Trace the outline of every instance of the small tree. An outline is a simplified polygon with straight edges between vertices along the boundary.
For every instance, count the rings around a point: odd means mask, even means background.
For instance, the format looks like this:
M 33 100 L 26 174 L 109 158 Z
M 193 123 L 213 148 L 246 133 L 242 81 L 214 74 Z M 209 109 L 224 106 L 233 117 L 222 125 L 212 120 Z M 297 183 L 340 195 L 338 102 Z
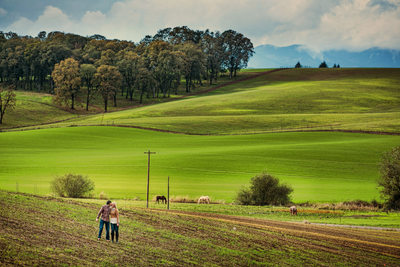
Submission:
M 16 95 L 13 91 L 11 86 L 6 87 L 0 86 L 0 124 L 2 124 L 4 115 L 6 111 L 7 110 L 11 110 L 15 108 L 16 104 Z
M 334 63 L 333 68 L 337 68 L 337 65 L 335 64 Z
M 279 184 L 279 179 L 265 172 L 264 172 L 256 176 L 251 179 L 251 184 L 249 188 L 242 188 L 237 195 L 236 199 L 240 204 L 247 205 L 284 205 L 290 202 L 290 195 L 293 190 L 290 186 L 283 184 Z
M 295 68 L 302 68 L 302 66 L 300 62 L 298 61 L 295 66 Z
M 114 99 L 114 106 L 116 106 L 116 98 L 117 92 L 120 86 L 122 81 L 122 77 L 120 73 L 117 68 L 118 67 L 107 65 L 102 65 L 97 68 L 97 71 L 95 75 L 95 79 L 97 80 L 98 86 L 98 92 L 102 95 L 104 103 L 104 112 L 107 112 L 108 102 L 109 99 L 112 98 Z
M 94 190 L 94 182 L 86 176 L 71 174 L 67 174 L 63 176 L 59 176 L 54 179 L 51 184 L 51 188 L 54 193 L 59 196 L 64 197 L 78 198 L 86 196 L 92 191 Z
M 75 109 L 74 108 L 75 99 L 80 89 L 81 81 L 79 70 L 79 62 L 72 58 L 68 58 L 55 65 L 52 75 L 55 85 L 56 100 L 61 103 L 67 103 L 71 100 L 71 109 Z
M 381 163 L 381 170 L 380 168 L 381 176 L 378 182 L 379 186 L 381 186 L 381 193 L 385 201 L 385 209 L 400 209 L 400 146 L 394 148 L 390 151 L 383 155 Z
M 328 68 L 328 66 L 326 62 L 324 60 L 319 66 L 319 68 Z

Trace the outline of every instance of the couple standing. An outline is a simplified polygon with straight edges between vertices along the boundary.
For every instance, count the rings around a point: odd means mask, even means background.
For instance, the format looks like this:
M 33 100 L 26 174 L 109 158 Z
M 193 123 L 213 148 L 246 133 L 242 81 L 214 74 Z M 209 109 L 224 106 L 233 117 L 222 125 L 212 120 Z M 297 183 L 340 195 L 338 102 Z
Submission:
M 114 241 L 114 232 L 116 239 L 116 243 L 118 243 L 119 233 L 119 213 L 115 202 L 112 203 L 109 199 L 106 204 L 107 205 L 102 206 L 97 216 L 96 221 L 98 221 L 100 216 L 101 216 L 99 227 L 98 240 L 102 239 L 101 238 L 101 234 L 105 225 L 106 231 L 106 240 L 110 242 L 110 222 L 111 224 L 111 239 L 113 243 Z

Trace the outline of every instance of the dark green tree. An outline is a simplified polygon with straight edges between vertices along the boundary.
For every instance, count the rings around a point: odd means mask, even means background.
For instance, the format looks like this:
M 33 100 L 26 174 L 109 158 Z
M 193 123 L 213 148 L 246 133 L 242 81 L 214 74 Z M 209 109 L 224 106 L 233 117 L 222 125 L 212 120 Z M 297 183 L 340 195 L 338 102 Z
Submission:
M 251 184 L 249 188 L 244 188 L 240 190 L 236 198 L 239 203 L 246 205 L 284 205 L 290 203 L 290 195 L 293 190 L 290 186 L 284 184 L 280 184 L 279 179 L 265 172 L 255 176 L 251 180 Z
M 295 66 L 295 68 L 302 68 L 302 66 L 299 61 L 298 61 Z
M 324 60 L 319 66 L 319 68 L 328 68 L 328 66 L 326 62 Z
M 394 148 L 390 151 L 384 154 L 382 158 L 380 171 L 381 175 L 380 180 L 379 178 L 378 183 L 381 188 L 381 194 L 385 201 L 385 205 L 386 209 L 391 209 L 400 210 L 400 146 Z

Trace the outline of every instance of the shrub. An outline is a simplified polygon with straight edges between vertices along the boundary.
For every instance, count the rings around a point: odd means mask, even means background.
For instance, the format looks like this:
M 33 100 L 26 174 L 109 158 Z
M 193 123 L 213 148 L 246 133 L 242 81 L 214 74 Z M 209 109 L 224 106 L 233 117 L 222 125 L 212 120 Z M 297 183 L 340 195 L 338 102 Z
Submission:
M 107 195 L 107 194 L 102 191 L 99 195 L 99 199 L 100 199 L 104 200 L 109 199 Z
M 279 179 L 265 172 L 264 172 L 256 176 L 251 179 L 251 184 L 249 188 L 242 188 L 238 193 L 236 199 L 240 204 L 245 205 L 284 205 L 290 203 L 290 195 L 293 190 L 290 186 L 283 184 L 279 184 Z
M 381 194 L 385 200 L 385 209 L 400 209 L 400 146 L 394 148 L 389 152 L 388 152 L 382 157 L 381 166 L 380 173 L 381 171 L 381 176 L 378 183 L 381 188 Z
M 87 196 L 94 190 L 94 182 L 87 177 L 87 176 L 71 174 L 65 174 L 67 175 L 55 177 L 51 185 L 52 191 L 57 195 L 62 197 L 66 197 L 77 198 Z

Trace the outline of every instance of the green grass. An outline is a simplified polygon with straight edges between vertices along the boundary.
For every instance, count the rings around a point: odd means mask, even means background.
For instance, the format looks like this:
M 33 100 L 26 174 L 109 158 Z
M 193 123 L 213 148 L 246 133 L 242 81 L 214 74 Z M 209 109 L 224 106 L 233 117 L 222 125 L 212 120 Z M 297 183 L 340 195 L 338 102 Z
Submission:
M 0 130 L 6 130 L 11 128 L 30 127 L 34 128 L 41 127 L 47 127 L 46 124 L 69 120 L 75 118 L 85 118 L 91 115 L 103 112 L 103 99 L 99 96 L 94 95 L 90 102 L 89 111 L 85 111 L 86 99 L 86 89 L 83 87 L 77 98 L 74 111 L 70 111 L 69 107 L 61 107 L 53 102 L 53 95 L 45 93 L 41 93 L 29 91 L 16 91 L 17 101 L 16 109 L 6 112 L 3 124 L 0 124 Z M 177 95 L 172 94 L 170 98 L 150 98 L 144 97 L 142 105 L 139 102 L 139 95 L 137 91 L 134 95 L 133 101 L 131 101 L 119 93 L 117 96 L 117 107 L 113 107 L 113 102 L 109 101 L 108 110 L 112 112 L 129 108 L 133 108 L 145 105 L 163 103 L 182 96 L 186 94 L 183 81 L 181 85 L 178 89 Z M 192 91 L 192 93 L 198 93 L 209 89 L 221 84 L 231 81 L 228 77 L 221 77 L 216 84 L 209 85 L 207 81 L 203 81 L 203 86 L 197 85 Z M 248 71 L 239 74 L 238 79 L 253 75 L 255 71 Z
M 151 158 L 151 196 L 158 194 L 166 194 L 167 175 L 171 177 L 171 195 L 196 198 L 202 195 L 208 195 L 214 200 L 232 201 L 240 187 L 247 184 L 252 176 L 266 170 L 294 187 L 293 201 L 298 202 L 334 202 L 358 199 L 366 200 L 379 199 L 376 180 L 379 176 L 379 163 L 382 153 L 400 144 L 400 136 L 341 133 L 282 133 L 234 136 L 192 136 L 116 127 L 74 127 L 18 132 L 5 132 L 0 134 L 0 188 L 11 190 L 17 190 L 42 194 L 50 194 L 49 185 L 54 176 L 70 172 L 88 175 L 96 183 L 95 196 L 103 191 L 111 198 L 129 198 L 138 197 L 145 199 L 147 172 L 147 156 L 143 153 L 149 149 L 158 153 Z
M 16 91 L 16 95 L 17 101 L 15 110 L 7 111 L 4 116 L 3 123 L 4 124 L 0 124 L 0 129 L 18 127 L 29 125 L 35 125 L 59 121 L 69 119 L 76 117 L 77 116 L 69 112 L 61 109 L 54 105 L 52 101 L 52 95 L 40 93 L 28 92 L 20 91 Z
M 339 130 L 400 132 L 400 69 L 290 69 L 264 75 L 254 79 L 223 87 L 215 91 L 199 96 L 192 97 L 184 100 L 176 101 L 113 113 L 84 117 L 65 123 L 61 123 L 53 126 L 82 125 L 130 125 L 168 130 L 189 133 L 212 134 L 238 134 L 277 131 L 320 130 Z

